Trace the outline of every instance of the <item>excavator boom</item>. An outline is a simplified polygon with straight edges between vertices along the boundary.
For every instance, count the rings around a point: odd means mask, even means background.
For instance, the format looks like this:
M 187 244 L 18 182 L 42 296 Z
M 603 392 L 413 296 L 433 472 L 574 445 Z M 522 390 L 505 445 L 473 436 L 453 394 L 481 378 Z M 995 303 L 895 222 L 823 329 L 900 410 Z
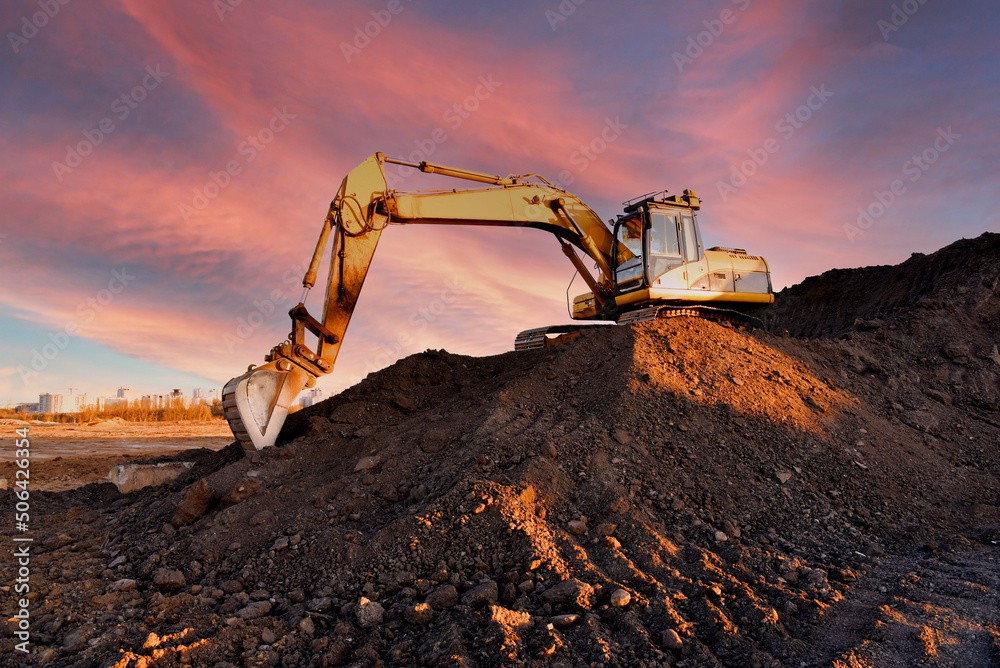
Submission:
M 254 367 L 225 385 L 223 392 L 225 415 L 244 450 L 251 451 L 274 445 L 290 407 L 301 390 L 314 385 L 317 378 L 332 371 L 380 237 L 386 225 L 414 223 L 460 225 L 528 226 L 550 231 L 557 236 L 598 299 L 611 294 L 609 255 L 612 237 L 597 214 L 576 197 L 549 184 L 529 182 L 526 177 L 499 177 L 425 163 L 416 164 L 388 160 L 380 153 L 370 157 L 346 176 L 330 207 L 303 284 L 307 292 L 314 286 L 326 246 L 333 244 L 322 317 L 316 320 L 307 312 L 303 300 L 290 311 L 293 327 L 288 339 L 272 349 L 262 366 Z M 383 169 L 386 161 L 407 165 L 425 172 L 489 184 L 493 187 L 413 194 L 389 191 Z M 595 280 L 569 245 L 574 246 L 595 261 L 602 274 Z M 318 337 L 316 351 L 310 350 L 305 341 L 306 330 Z
M 332 371 L 382 232 L 390 224 L 423 224 L 532 227 L 552 233 L 591 291 L 573 302 L 573 319 L 588 320 L 617 319 L 623 312 L 652 307 L 662 310 L 670 303 L 693 301 L 765 302 L 760 286 L 766 286 L 766 299 L 773 299 L 764 259 L 742 255 L 735 260 L 716 251 L 702 252 L 693 212 L 701 205 L 694 193 L 686 190 L 683 196 L 649 198 L 629 205 L 611 230 L 583 201 L 536 175 L 502 177 L 438 165 L 391 160 L 378 152 L 347 174 L 330 206 L 305 278 L 303 298 L 290 312 L 293 328 L 287 340 L 271 349 L 263 364 L 228 382 L 223 389 L 224 412 L 240 445 L 248 452 L 274 445 L 289 410 L 300 391 L 314 385 L 317 378 Z M 385 163 L 401 164 L 424 172 L 480 183 L 486 187 L 411 193 L 389 190 L 384 172 Z M 305 295 L 315 286 L 321 262 L 329 245 L 331 260 L 321 318 L 314 318 L 305 307 Z M 518 348 L 535 346 L 547 336 L 544 330 L 533 330 L 532 343 L 519 342 Z M 594 276 L 577 250 L 594 262 L 598 274 Z M 306 344 L 306 331 L 317 337 L 314 351 Z M 740 291 L 738 280 L 754 289 Z M 764 273 L 765 283 L 753 278 Z M 585 325 L 571 326 L 575 332 Z

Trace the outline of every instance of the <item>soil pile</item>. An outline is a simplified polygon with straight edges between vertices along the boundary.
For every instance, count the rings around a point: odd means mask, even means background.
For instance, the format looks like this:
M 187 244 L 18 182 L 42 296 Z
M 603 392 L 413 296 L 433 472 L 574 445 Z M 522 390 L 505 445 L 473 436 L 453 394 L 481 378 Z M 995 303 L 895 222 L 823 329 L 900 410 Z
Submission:
M 289 417 L 280 446 L 245 458 L 236 447 L 201 455 L 189 473 L 164 487 L 122 496 L 105 484 L 35 499 L 39 504 L 32 581 L 33 659 L 54 666 L 328 666 L 332 665 L 823 666 L 995 665 L 1000 659 L 998 542 L 1000 538 L 1000 357 L 995 348 L 1000 279 L 995 234 L 896 267 L 832 272 L 784 292 L 768 317 L 773 331 L 747 332 L 688 317 L 593 331 L 566 345 L 481 359 L 428 350 L 374 374 L 351 390 Z M 8 634 L 0 648 L 8 653 L 17 640 Z

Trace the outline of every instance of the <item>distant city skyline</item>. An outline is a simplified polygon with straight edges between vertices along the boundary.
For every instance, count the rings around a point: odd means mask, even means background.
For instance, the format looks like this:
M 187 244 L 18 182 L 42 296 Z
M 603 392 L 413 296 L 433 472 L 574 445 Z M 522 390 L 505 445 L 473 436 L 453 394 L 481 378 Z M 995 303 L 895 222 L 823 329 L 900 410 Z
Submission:
M 120 402 L 147 401 L 155 408 L 164 407 L 169 399 L 183 398 L 189 406 L 199 401 L 209 405 L 221 399 L 221 388 L 193 387 L 190 394 L 186 394 L 182 388 L 172 388 L 170 392 L 137 393 L 124 386 L 119 386 L 112 394 L 93 394 L 86 392 L 77 392 L 78 387 L 67 387 L 68 393 L 54 392 L 43 392 L 38 395 L 37 401 L 8 401 L 3 404 L 4 409 L 13 410 L 27 406 L 37 406 L 30 412 L 49 413 L 68 413 L 87 408 L 94 408 L 101 410 L 112 407 Z M 327 398 L 326 392 L 321 388 L 313 388 L 302 393 L 295 403 L 302 407 L 309 407 Z
M 149 401 L 154 408 L 166 405 L 169 400 L 177 398 L 184 399 L 189 405 L 199 401 L 210 404 L 221 398 L 221 388 L 196 387 L 191 389 L 190 394 L 186 393 L 183 388 L 173 388 L 165 392 L 136 392 L 122 384 L 112 393 L 95 393 L 85 392 L 79 387 L 67 387 L 65 392 L 54 392 L 50 391 L 40 392 L 36 401 L 8 401 L 3 405 L 7 409 L 15 409 L 20 407 L 36 405 L 36 412 L 47 413 L 77 412 L 83 409 L 92 408 L 103 410 L 122 402 Z

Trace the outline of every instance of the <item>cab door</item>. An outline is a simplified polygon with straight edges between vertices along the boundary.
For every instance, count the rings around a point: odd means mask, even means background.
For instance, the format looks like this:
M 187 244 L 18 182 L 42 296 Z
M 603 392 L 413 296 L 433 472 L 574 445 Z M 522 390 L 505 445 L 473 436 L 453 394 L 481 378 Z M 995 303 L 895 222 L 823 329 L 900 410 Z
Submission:
M 680 225 L 678 212 L 672 210 L 654 209 L 650 211 L 650 224 L 648 232 L 648 258 L 650 287 L 687 288 L 687 282 L 682 273 L 672 271 L 683 265 L 680 237 Z
M 645 272 L 643 246 L 643 227 L 642 218 L 638 215 L 623 219 L 615 225 L 614 232 L 615 237 L 613 255 L 615 261 L 614 272 L 617 294 L 623 294 L 644 287 L 645 283 Z
M 711 285 L 708 263 L 705 258 L 696 221 L 693 213 L 689 211 L 682 211 L 680 217 L 680 241 L 682 253 L 686 268 L 688 288 L 694 290 L 711 290 Z

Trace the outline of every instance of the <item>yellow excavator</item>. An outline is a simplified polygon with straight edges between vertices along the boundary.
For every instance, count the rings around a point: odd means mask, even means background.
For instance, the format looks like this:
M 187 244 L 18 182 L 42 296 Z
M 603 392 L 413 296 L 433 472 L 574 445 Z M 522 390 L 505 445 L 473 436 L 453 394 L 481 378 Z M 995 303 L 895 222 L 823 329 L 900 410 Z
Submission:
M 515 349 L 543 348 L 557 338 L 575 336 L 582 329 L 675 316 L 696 316 L 751 326 L 756 322 L 745 310 L 774 302 L 767 261 L 740 249 L 703 249 L 696 217 L 701 201 L 691 189 L 680 194 L 652 193 L 624 203 L 624 213 L 608 225 L 580 199 L 535 174 L 501 177 L 423 162 L 419 164 L 389 159 L 378 152 L 346 175 L 330 207 L 303 284 L 303 298 L 290 312 L 293 327 L 288 339 L 272 349 L 263 364 L 228 382 L 223 389 L 223 408 L 234 435 L 248 453 L 274 445 L 293 401 L 303 389 L 314 386 L 318 377 L 331 373 L 382 231 L 392 224 L 481 225 L 533 227 L 553 234 L 590 291 L 573 299 L 571 317 L 588 324 L 538 328 L 517 335 Z M 489 186 L 413 193 L 389 190 L 385 174 L 387 162 L 423 172 L 483 183 Z M 322 319 L 313 318 L 304 305 L 307 292 L 315 285 L 320 264 L 332 236 L 332 251 Z M 308 348 L 305 337 L 307 331 L 316 337 L 315 351 Z M 577 250 L 595 262 L 596 278 Z

